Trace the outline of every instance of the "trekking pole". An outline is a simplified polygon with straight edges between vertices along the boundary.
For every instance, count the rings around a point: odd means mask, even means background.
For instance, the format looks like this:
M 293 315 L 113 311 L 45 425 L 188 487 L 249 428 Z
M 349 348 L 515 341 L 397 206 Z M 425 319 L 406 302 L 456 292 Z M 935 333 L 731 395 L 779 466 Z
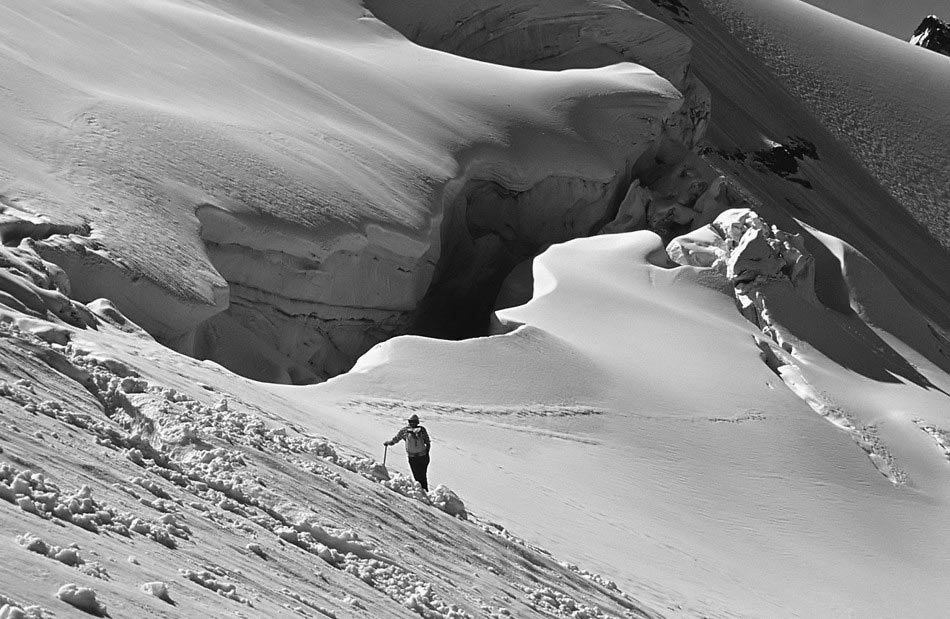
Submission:
M 384 448 L 384 456 L 383 465 L 385 466 L 388 453 L 388 445 L 385 445 Z

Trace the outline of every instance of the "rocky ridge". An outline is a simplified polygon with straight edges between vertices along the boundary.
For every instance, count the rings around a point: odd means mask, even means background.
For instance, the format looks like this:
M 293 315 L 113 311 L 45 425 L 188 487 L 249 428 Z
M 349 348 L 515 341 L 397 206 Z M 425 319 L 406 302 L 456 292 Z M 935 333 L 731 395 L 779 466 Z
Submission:
M 950 56 L 950 25 L 944 22 L 934 15 L 929 15 L 923 19 L 921 23 L 915 30 L 909 41 L 913 44 L 936 52 L 945 55 Z

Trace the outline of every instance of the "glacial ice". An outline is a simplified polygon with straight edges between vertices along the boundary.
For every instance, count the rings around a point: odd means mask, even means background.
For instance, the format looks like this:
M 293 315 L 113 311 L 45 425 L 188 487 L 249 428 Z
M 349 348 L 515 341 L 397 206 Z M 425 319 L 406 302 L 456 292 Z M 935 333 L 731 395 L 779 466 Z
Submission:
M 117 58 L 115 71 L 100 75 L 91 62 L 68 72 L 72 87 L 101 88 L 104 99 L 87 108 L 66 110 L 78 121 L 63 138 L 24 124 L 36 139 L 38 160 L 65 149 L 69 199 L 19 199 L 24 188 L 12 187 L 0 224 L 5 241 L 18 238 L 45 263 L 64 292 L 46 294 L 6 280 L 0 299 L 38 315 L 48 310 L 81 313 L 64 321 L 113 320 L 82 308 L 101 298 L 165 345 L 256 379 L 288 383 L 310 383 L 344 372 L 372 345 L 405 331 L 453 338 L 484 334 L 501 284 L 512 269 L 557 242 L 592 234 L 648 227 L 668 236 L 705 223 L 697 199 L 716 176 L 706 169 L 693 179 L 679 165 L 699 169 L 689 151 L 702 136 L 709 113 L 709 93 L 690 73 L 690 39 L 619 1 L 564 0 L 533 6 L 521 0 L 495 4 L 421 1 L 369 3 L 378 21 L 351 2 L 332 7 L 320 20 L 250 29 L 199 8 L 165 16 L 188 37 L 199 23 L 202 31 L 185 59 L 177 48 L 148 49 L 149 66 L 187 61 L 191 74 L 142 80 L 142 67 Z M 81 7 L 79 21 L 136 24 L 136 30 L 112 29 L 108 46 L 90 41 L 90 57 L 111 50 L 116 41 L 147 40 L 153 24 L 132 4 L 107 17 L 92 5 Z M 52 92 L 63 87 L 62 55 L 20 35 L 10 44 L 33 53 Z M 255 59 L 241 58 L 240 71 L 222 76 L 218 62 L 237 38 L 258 50 Z M 361 43 L 342 55 L 336 47 L 310 44 L 327 35 Z M 89 35 L 59 22 L 50 26 L 65 40 Z M 253 95 L 244 92 L 241 79 L 260 85 Z

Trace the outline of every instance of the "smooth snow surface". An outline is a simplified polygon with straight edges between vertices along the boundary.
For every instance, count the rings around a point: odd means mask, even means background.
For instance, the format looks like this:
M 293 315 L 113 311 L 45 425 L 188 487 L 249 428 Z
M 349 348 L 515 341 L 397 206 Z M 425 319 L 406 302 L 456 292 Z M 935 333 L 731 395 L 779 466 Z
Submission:
M 904 77 L 934 76 L 932 61 L 889 43 L 866 48 L 867 68 L 851 47 L 891 40 L 797 2 L 559 0 L 532 11 L 526 3 L 387 2 L 389 24 L 350 0 L 40 2 L 9 0 L 0 6 L 0 412 L 0 617 L 357 617 L 386 618 L 942 617 L 950 572 L 950 255 L 907 211 L 918 198 L 939 201 L 947 133 L 936 92 Z M 428 312 L 490 308 L 501 291 L 486 336 L 457 341 L 393 335 Z M 415 413 L 433 438 L 428 494 L 412 480 L 404 454 L 381 445 Z M 875 71 L 890 91 L 858 103 Z M 222 366 L 284 384 L 337 376 L 309 387 L 256 382 Z M 935 132 L 901 133 L 916 121 Z
M 882 2 L 878 0 L 805 0 L 810 4 L 892 36 L 906 41 L 923 18 L 928 15 L 946 13 L 950 12 L 950 8 L 945 0 L 904 0 L 900 2 Z
M 367 354 L 355 371 L 312 390 L 305 397 L 344 393 L 343 407 L 396 422 L 412 410 L 435 427 L 451 456 L 442 475 L 511 527 L 534 529 L 539 539 L 571 540 L 572 560 L 592 564 L 644 598 L 653 593 L 670 605 L 693 601 L 686 613 L 828 616 L 931 616 L 948 570 L 948 537 L 940 523 L 947 505 L 947 452 L 935 439 L 950 422 L 949 376 L 888 334 L 872 331 L 854 315 L 809 305 L 808 298 L 780 287 L 764 292 L 775 341 L 741 317 L 716 268 L 658 268 L 650 260 L 662 248 L 654 234 L 634 233 L 572 242 L 552 249 L 535 262 L 535 276 L 542 293 L 526 306 L 499 313 L 503 320 L 527 324 L 512 333 L 458 344 L 394 340 Z M 543 331 L 547 338 L 534 337 L 538 358 L 559 366 L 550 376 L 549 400 L 538 400 L 532 379 L 515 355 L 527 329 Z M 855 366 L 846 360 L 859 330 L 895 359 L 912 359 L 924 384 L 897 377 L 866 352 Z M 594 371 L 597 394 L 564 396 L 560 373 L 584 377 Z M 872 298 L 883 282 L 843 276 L 851 295 Z M 498 363 L 466 376 L 476 366 L 464 360 L 476 351 Z M 837 253 L 850 251 L 824 234 L 818 240 Z M 908 589 L 894 574 L 908 575 L 917 584 Z M 447 392 L 460 383 L 465 387 L 447 401 Z M 563 353 L 565 344 L 576 352 L 573 359 Z M 493 345 L 500 354 L 484 354 Z

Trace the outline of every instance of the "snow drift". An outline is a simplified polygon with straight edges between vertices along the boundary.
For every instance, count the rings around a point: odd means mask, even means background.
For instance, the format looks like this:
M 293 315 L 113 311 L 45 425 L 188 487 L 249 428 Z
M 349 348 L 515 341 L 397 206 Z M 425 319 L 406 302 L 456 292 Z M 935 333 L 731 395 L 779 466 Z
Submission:
M 540 7 L 524 3 L 330 2 L 134 1 L 118 4 L 11 1 L 0 6 L 0 112 L 0 413 L 0 616 L 39 616 L 85 611 L 112 615 L 400 617 L 594 617 L 931 616 L 942 607 L 950 545 L 946 524 L 950 451 L 950 296 L 947 252 L 903 209 L 896 189 L 939 196 L 939 160 L 914 183 L 905 175 L 947 132 L 902 136 L 912 158 L 868 169 L 864 142 L 840 143 L 840 115 L 803 104 L 789 75 L 820 57 L 829 76 L 847 74 L 854 55 L 828 53 L 827 29 L 845 46 L 868 41 L 865 30 L 791 3 L 694 1 L 556 1 Z M 421 416 L 434 440 L 431 493 L 414 485 L 400 456 L 379 463 L 381 444 L 411 413 Z M 891 136 L 905 118 L 943 119 L 918 87 L 886 93 L 888 110 L 854 114 L 855 134 Z M 933 75 L 940 57 L 899 41 L 873 49 L 873 73 L 891 85 Z M 372 343 L 405 330 L 481 337 L 449 342 L 410 334 L 372 345 L 350 370 L 316 386 L 275 385 L 242 378 L 215 362 L 174 353 L 152 337 L 257 378 L 302 383 L 341 371 Z M 831 79 L 837 99 L 819 88 L 818 104 L 852 106 L 862 97 Z
M 582 13 L 597 27 L 580 28 L 575 1 L 552 5 L 525 19 L 556 26 L 539 40 L 520 40 L 473 62 L 470 44 L 447 43 L 455 57 L 428 50 L 401 38 L 355 3 L 336 1 L 309 13 L 293 3 L 278 3 L 272 11 L 250 4 L 131 3 L 120 7 L 8 4 L 3 8 L 9 27 L 2 59 L 13 88 L 0 101 L 7 119 L 3 142 L 30 146 L 4 150 L 4 204 L 52 223 L 36 250 L 69 273 L 74 298 L 86 301 L 107 296 L 152 334 L 180 351 L 220 362 L 248 376 L 279 382 L 310 382 L 343 371 L 372 344 L 405 330 L 438 331 L 427 325 L 468 303 L 482 308 L 475 320 L 484 320 L 508 268 L 553 243 L 592 233 L 609 220 L 632 179 L 650 173 L 652 154 L 665 139 L 692 143 L 703 135 L 709 98 L 689 73 L 689 40 L 623 4 L 593 5 Z M 455 25 L 445 20 L 418 25 L 428 37 L 449 37 Z M 421 16 L 438 14 L 424 7 L 381 4 L 373 10 Z M 509 51 L 511 65 L 575 71 L 526 70 L 493 64 Z M 470 25 L 482 34 L 495 23 L 480 12 Z M 655 66 L 673 85 L 649 70 L 622 63 L 631 60 Z M 457 299 L 457 288 L 475 290 L 474 298 Z M 536 67 L 546 52 L 561 59 Z M 520 12 L 516 2 L 494 15 Z M 567 40 L 555 32 L 562 27 L 575 33 Z M 68 51 L 78 46 L 87 51 L 81 59 Z

